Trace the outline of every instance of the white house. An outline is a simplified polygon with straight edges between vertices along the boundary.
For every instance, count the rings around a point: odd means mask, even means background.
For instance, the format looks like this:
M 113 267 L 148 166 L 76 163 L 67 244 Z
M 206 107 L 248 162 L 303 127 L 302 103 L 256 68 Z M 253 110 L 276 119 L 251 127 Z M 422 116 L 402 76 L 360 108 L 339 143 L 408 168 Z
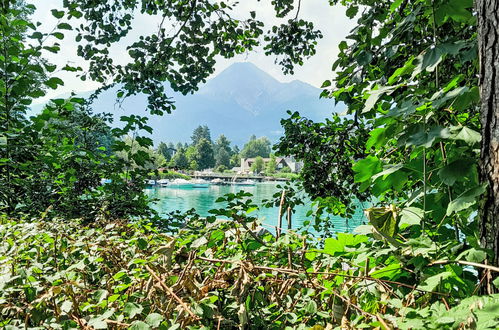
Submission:
M 285 167 L 288 167 L 291 171 L 293 173 L 299 172 L 303 166 L 303 162 L 298 162 L 292 157 L 276 157 L 276 164 L 277 170 L 281 170 Z M 251 167 L 254 162 L 256 158 L 241 158 L 241 162 L 240 171 L 244 173 L 248 173 L 251 172 Z M 272 159 L 270 158 L 263 158 L 265 165 Z

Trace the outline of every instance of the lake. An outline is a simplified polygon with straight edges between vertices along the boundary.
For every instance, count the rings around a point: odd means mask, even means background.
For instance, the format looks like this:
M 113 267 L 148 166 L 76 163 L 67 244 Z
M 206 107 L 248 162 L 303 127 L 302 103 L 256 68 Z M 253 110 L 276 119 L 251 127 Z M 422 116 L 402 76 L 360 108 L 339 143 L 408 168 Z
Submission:
M 173 211 L 186 211 L 193 208 L 202 216 L 206 216 L 210 215 L 208 211 L 215 208 L 222 208 L 223 204 L 215 202 L 217 198 L 228 193 L 236 193 L 242 190 L 251 193 L 253 202 L 262 208 L 251 214 L 263 220 L 263 226 L 270 231 L 274 233 L 278 220 L 278 207 L 270 208 L 263 208 L 261 201 L 265 199 L 271 199 L 274 194 L 279 191 L 276 183 L 266 183 L 258 183 L 254 186 L 209 185 L 209 188 L 173 187 L 161 187 L 157 186 L 146 190 L 146 194 L 150 197 L 158 200 L 152 207 L 162 215 L 165 215 Z M 359 207 L 352 218 L 347 220 L 340 217 L 333 217 L 332 221 L 336 232 L 350 232 L 357 226 L 367 222 L 362 209 L 366 208 L 359 203 Z M 307 212 L 311 210 L 312 206 L 310 201 L 304 205 L 297 206 L 293 215 L 292 224 L 293 229 L 301 227 L 304 221 L 314 219 L 306 216 Z M 283 216 L 283 227 L 287 227 L 287 222 Z

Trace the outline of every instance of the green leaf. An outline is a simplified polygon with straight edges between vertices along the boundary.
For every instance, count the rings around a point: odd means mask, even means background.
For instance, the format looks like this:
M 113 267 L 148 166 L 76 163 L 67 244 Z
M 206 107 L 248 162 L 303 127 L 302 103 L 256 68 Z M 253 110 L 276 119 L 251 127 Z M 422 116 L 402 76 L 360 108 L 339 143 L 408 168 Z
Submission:
M 55 89 L 59 86 L 57 85 L 64 85 L 64 83 L 61 79 L 56 77 L 53 77 L 44 82 L 45 84 L 46 85 L 53 89 Z
M 370 224 L 385 238 L 388 237 L 393 238 L 397 232 L 398 226 L 398 220 L 397 211 L 394 205 L 388 207 L 384 207 L 368 208 L 365 212 Z
M 452 213 L 461 211 L 470 207 L 479 201 L 479 196 L 485 193 L 485 186 L 477 186 L 466 191 L 458 197 L 449 203 L 447 209 L 446 213 L 449 217 Z
M 343 233 L 338 233 L 338 238 L 329 238 L 325 239 L 324 250 L 320 251 L 322 252 L 333 255 L 337 252 L 344 252 L 346 247 L 355 247 L 360 244 L 367 241 L 369 237 L 362 235 L 358 235 Z
M 64 15 L 64 11 L 60 11 L 55 9 L 52 9 L 51 12 L 54 17 L 58 19 L 62 18 Z
M 108 295 L 108 291 L 103 289 L 98 289 L 94 294 L 94 298 L 97 303 L 99 303 L 103 301 Z
M 249 214 L 259 209 L 257 208 L 259 207 L 253 207 L 249 208 L 246 212 L 246 214 Z
M 468 112 L 468 108 L 473 104 L 479 104 L 480 100 L 479 90 L 477 86 L 474 86 L 461 95 L 460 95 L 453 101 L 452 105 L 451 105 L 453 109 L 459 112 Z
M 446 14 L 455 21 L 458 22 L 463 23 L 467 23 L 472 17 L 472 12 L 466 8 L 470 8 L 469 3 L 469 2 L 461 0 L 451 0 L 445 8 L 446 10 Z
M 461 253 L 456 259 L 457 260 L 461 260 L 465 259 L 467 261 L 479 263 L 483 262 L 486 259 L 487 255 L 485 251 L 473 248 L 471 248 Z
M 383 167 L 383 171 L 380 172 L 372 176 L 372 180 L 375 180 L 380 177 L 385 177 L 400 170 L 404 168 L 404 164 L 400 164 L 392 165 L 390 164 Z
M 403 209 L 402 209 L 400 213 L 400 221 L 399 225 L 409 225 L 407 226 L 414 225 L 419 225 L 424 216 L 424 212 L 422 209 L 415 207 L 407 207 Z
M 41 40 L 43 37 L 44 36 L 41 32 L 37 31 L 33 33 L 30 37 L 30 38 L 35 39 Z
M 450 316 L 445 316 L 437 319 L 434 321 L 438 324 L 448 324 L 453 323 L 455 322 L 455 318 Z
M 366 150 L 367 150 L 371 149 L 374 145 L 375 149 L 379 149 L 381 147 L 386 144 L 387 136 L 386 132 L 387 128 L 381 127 L 373 130 L 369 133 L 370 137 L 366 143 Z
M 461 49 L 462 49 L 468 46 L 468 44 L 467 43 L 460 40 L 459 42 L 442 43 L 442 44 L 437 45 L 441 52 L 445 54 L 456 55 L 460 53 Z
M 57 28 L 65 30 L 72 30 L 72 26 L 70 24 L 66 23 L 61 23 L 57 25 Z
M 398 263 L 393 263 L 395 264 L 391 264 L 372 273 L 370 276 L 374 278 L 385 278 L 392 279 L 400 275 L 401 269 L 402 271 L 402 266 Z
M 403 0 L 395 0 L 390 6 L 390 12 L 393 13 L 401 4 Z
M 127 302 L 129 303 L 126 303 L 123 310 L 128 316 L 131 319 L 142 312 L 143 308 L 142 306 L 136 303 L 131 302 Z
M 498 277 L 492 282 L 495 286 L 495 287 L 499 289 L 499 277 Z
M 398 68 L 389 78 L 388 81 L 388 85 L 392 85 L 397 79 L 399 77 L 405 74 L 412 72 L 415 67 L 413 63 L 415 58 L 413 55 L 410 59 L 405 62 L 403 67 Z
M 55 54 L 57 54 L 59 52 L 60 48 L 58 45 L 54 45 L 56 46 L 45 46 L 42 48 Z
M 358 6 L 350 6 L 346 11 L 346 16 L 350 18 L 354 18 L 357 14 L 359 9 Z
M 53 65 L 46 63 L 45 62 L 44 66 L 47 71 L 51 73 L 55 71 L 57 67 L 56 65 Z
M 321 88 L 326 88 L 330 86 L 331 86 L 331 82 L 330 80 L 326 80 L 326 82 L 325 80 L 321 86 Z
M 148 315 L 145 320 L 147 324 L 151 326 L 152 327 L 159 327 L 160 323 L 164 320 L 164 317 L 161 315 L 157 313 L 152 313 Z
M 436 142 L 441 139 L 446 139 L 451 137 L 450 129 L 438 126 L 431 127 L 429 130 L 425 131 L 425 126 L 419 125 L 413 128 L 416 130 L 413 132 L 408 132 L 406 143 L 405 141 L 406 146 L 423 146 L 429 149 Z
M 465 126 L 463 126 L 458 132 L 453 134 L 451 138 L 455 140 L 461 140 L 467 142 L 468 144 L 472 144 L 479 143 L 481 140 L 481 134 Z
M 325 238 L 325 243 L 323 252 L 333 255 L 337 252 L 344 252 L 344 244 L 336 239 L 331 238 L 327 238 L 326 240 Z
M 468 158 L 458 159 L 441 168 L 438 172 L 439 178 L 447 185 L 452 186 L 457 181 L 462 181 L 469 176 L 472 168 L 473 164 L 475 164 L 475 160 Z
M 440 47 L 435 47 L 430 49 L 424 54 L 423 59 L 421 65 L 421 71 L 425 70 L 429 72 L 433 72 L 440 62 L 442 61 L 444 53 Z
M 114 275 L 113 274 L 113 279 L 116 281 L 118 281 L 123 277 L 127 275 L 126 271 L 122 271 L 124 270 L 120 271 Z
M 372 52 L 363 50 L 357 55 L 356 59 L 359 66 L 363 66 L 369 64 L 372 60 L 373 56 Z
M 84 15 L 83 14 L 81 11 L 75 10 L 71 10 L 69 13 L 70 15 L 76 17 L 76 18 L 80 18 Z
M 453 102 L 451 104 L 455 103 L 457 98 L 463 95 L 466 95 L 469 90 L 469 88 L 465 86 L 461 86 L 450 90 L 443 95 L 444 91 L 445 93 L 445 88 L 436 92 L 431 98 L 432 104 L 435 109 L 437 109 L 441 107 L 449 102 Z
M 397 85 L 393 86 L 380 86 L 376 89 L 371 90 L 365 93 L 368 95 L 367 101 L 365 103 L 364 108 L 361 113 L 365 113 L 368 112 L 372 109 L 379 99 L 383 94 L 389 94 L 393 92 L 396 88 L 400 87 L 400 85 Z
M 143 250 L 147 249 L 148 245 L 148 243 L 146 239 L 142 238 L 138 238 L 137 241 L 137 245 L 139 248 L 139 249 Z
M 307 302 L 304 308 L 305 312 L 309 314 L 315 314 L 317 311 L 317 305 L 315 301 L 313 300 L 311 300 Z
M 108 329 L 107 322 L 106 322 L 100 317 L 89 319 L 88 326 L 93 328 L 94 329 Z
M 388 117 L 397 117 L 401 116 L 405 117 L 414 113 L 415 113 L 418 106 L 409 101 L 405 101 L 405 102 L 390 109 L 388 113 L 385 115 Z
M 82 270 L 86 268 L 86 266 L 85 259 L 82 259 L 77 263 L 70 266 L 67 270 L 77 269 L 78 270 Z
M 348 49 L 348 44 L 344 41 L 342 41 L 340 42 L 338 48 L 339 46 L 340 51 L 342 51 L 346 49 Z
M 148 324 L 142 321 L 134 321 L 129 328 L 129 329 L 134 330 L 150 330 L 151 328 Z
M 82 71 L 81 67 L 74 67 L 69 65 L 65 65 L 62 69 L 64 71 L 73 72 Z
M 225 232 L 222 230 L 215 230 L 215 231 L 211 233 L 209 241 L 211 243 L 218 244 L 218 242 L 222 241 L 225 237 Z
M 382 171 L 382 162 L 376 157 L 370 155 L 354 164 L 352 168 L 356 173 L 354 177 L 355 182 L 363 182 L 369 180 L 374 175 Z
M 55 32 L 51 34 L 53 35 L 53 36 L 60 40 L 64 39 L 64 34 L 59 32 Z
M 447 271 L 448 272 L 443 272 L 428 278 L 421 284 L 417 288 L 423 290 L 428 291 L 434 291 L 441 282 L 446 279 L 452 276 L 455 276 L 454 273 Z
M 11 26 L 24 26 L 29 25 L 29 22 L 27 20 L 21 19 L 16 19 L 11 22 Z

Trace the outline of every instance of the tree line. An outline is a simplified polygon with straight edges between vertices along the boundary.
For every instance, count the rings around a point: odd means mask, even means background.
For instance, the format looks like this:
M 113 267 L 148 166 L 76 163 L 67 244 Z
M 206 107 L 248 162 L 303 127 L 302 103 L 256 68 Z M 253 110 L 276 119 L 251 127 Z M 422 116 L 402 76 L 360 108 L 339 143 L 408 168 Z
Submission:
M 168 143 L 160 142 L 155 150 L 161 162 L 164 166 L 181 170 L 202 170 L 212 168 L 219 172 L 223 172 L 240 166 L 241 158 L 269 157 L 271 153 L 271 141 L 266 137 L 258 138 L 253 134 L 240 150 L 237 145 L 232 145 L 231 141 L 222 133 L 214 142 L 212 139 L 209 127 L 205 125 L 200 125 L 192 131 L 191 143 L 179 143 L 175 144 L 171 142 Z

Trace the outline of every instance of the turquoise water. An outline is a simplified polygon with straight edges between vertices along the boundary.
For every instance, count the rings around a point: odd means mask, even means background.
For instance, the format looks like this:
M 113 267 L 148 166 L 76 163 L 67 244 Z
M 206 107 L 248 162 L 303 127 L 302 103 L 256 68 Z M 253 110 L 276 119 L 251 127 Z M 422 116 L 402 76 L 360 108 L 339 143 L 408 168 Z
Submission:
M 279 191 L 275 183 L 259 183 L 254 186 L 225 186 L 211 185 L 207 188 L 154 187 L 146 190 L 146 193 L 151 197 L 159 200 L 153 206 L 161 215 L 165 215 L 173 211 L 186 211 L 193 208 L 202 216 L 206 216 L 210 215 L 208 211 L 215 208 L 222 208 L 223 204 L 215 202 L 217 198 L 228 193 L 236 193 L 242 190 L 253 194 L 252 201 L 261 208 L 251 214 L 261 219 L 264 227 L 273 232 L 278 222 L 278 208 L 264 208 L 261 201 L 265 199 L 272 199 L 273 194 Z M 350 232 L 356 227 L 367 221 L 363 213 L 363 207 L 359 204 L 357 211 L 353 217 L 347 220 L 340 217 L 333 217 L 332 222 L 334 226 L 334 231 L 339 232 Z M 307 217 L 307 213 L 311 210 L 312 206 L 309 200 L 303 205 L 297 206 L 292 217 L 292 229 L 300 228 L 306 220 L 313 221 L 313 217 Z M 283 217 L 283 227 L 287 227 L 287 223 L 285 217 Z

